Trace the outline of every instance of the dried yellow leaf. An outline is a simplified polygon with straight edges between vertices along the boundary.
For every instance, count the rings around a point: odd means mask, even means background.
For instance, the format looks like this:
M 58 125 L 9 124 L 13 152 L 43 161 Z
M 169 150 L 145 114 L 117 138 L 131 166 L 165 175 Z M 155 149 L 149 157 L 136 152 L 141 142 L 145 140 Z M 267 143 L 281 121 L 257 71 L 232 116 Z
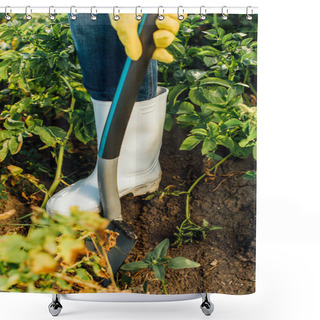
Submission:
M 63 260 L 63 263 L 70 265 L 74 263 L 78 257 L 80 255 L 84 255 L 85 253 L 85 244 L 83 240 L 73 239 L 75 238 L 69 237 L 64 237 L 60 239 L 58 248 L 58 252 L 59 256 L 61 256 Z
M 50 254 L 43 252 L 30 252 L 30 261 L 31 259 L 30 265 L 31 271 L 36 274 L 41 274 L 54 272 L 57 270 L 58 264 Z
M 12 209 L 6 212 L 1 214 L 0 215 L 0 220 L 4 220 L 8 219 L 13 216 L 16 212 L 16 210 L 14 209 Z

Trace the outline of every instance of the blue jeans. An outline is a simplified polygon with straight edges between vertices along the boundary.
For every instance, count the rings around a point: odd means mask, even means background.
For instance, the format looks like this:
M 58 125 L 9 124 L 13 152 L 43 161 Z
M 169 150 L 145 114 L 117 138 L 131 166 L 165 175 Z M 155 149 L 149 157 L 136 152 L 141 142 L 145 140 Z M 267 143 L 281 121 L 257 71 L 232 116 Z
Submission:
M 83 84 L 93 99 L 103 101 L 112 101 L 126 58 L 124 48 L 119 39 L 116 32 L 111 25 L 108 14 L 97 14 L 97 21 L 92 21 L 89 14 L 77 14 L 77 19 L 73 20 L 69 19 L 71 32 L 75 45 L 83 76 Z M 137 99 L 137 101 L 147 100 L 156 96 L 157 82 L 157 64 L 155 60 L 151 60 Z

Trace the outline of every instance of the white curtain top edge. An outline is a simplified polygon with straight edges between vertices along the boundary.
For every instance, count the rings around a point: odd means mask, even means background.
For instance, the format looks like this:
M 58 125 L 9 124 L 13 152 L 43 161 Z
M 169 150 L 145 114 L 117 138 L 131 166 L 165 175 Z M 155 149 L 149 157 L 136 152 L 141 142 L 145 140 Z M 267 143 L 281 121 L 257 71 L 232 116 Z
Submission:
M 81 6 L 66 7 L 52 6 L 50 9 L 50 13 L 69 13 L 71 12 L 75 14 L 80 13 L 89 13 L 100 14 L 113 13 L 116 8 L 117 13 L 136 13 L 137 8 L 139 9 L 139 13 L 149 13 L 160 14 L 184 12 L 186 14 L 211 14 L 215 13 L 220 14 L 224 13 L 227 14 L 258 14 L 258 7 L 249 6 L 247 7 L 230 7 L 226 6 L 222 7 L 208 7 L 204 6 L 200 7 L 182 7 L 184 6 L 176 7 L 120 7 L 79 7 Z M 12 14 L 10 13 L 22 14 L 28 12 L 28 14 L 43 13 L 49 13 L 49 8 L 50 7 L 35 7 L 29 6 L 25 7 L 11 6 L 2 6 L 0 9 L 0 13 L 5 13 Z

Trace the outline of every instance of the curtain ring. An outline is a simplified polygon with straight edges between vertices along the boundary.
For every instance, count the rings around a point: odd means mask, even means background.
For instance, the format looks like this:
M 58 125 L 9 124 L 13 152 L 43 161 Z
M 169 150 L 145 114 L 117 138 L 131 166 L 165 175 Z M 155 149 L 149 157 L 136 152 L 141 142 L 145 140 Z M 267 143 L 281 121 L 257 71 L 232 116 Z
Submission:
M 97 20 L 97 16 L 96 13 L 97 15 L 97 10 L 95 6 L 92 6 L 90 12 L 91 17 L 90 15 L 91 22 L 92 21 L 96 21 Z M 93 13 L 93 9 L 95 9 L 95 14 Z
M 70 18 L 73 22 L 74 21 L 77 19 L 76 12 L 77 14 L 77 10 L 75 6 L 71 6 L 73 7 L 70 7 Z M 73 11 L 74 9 L 74 13 Z
M 182 21 L 184 18 L 184 10 L 183 6 L 179 6 L 177 12 L 177 16 L 178 20 Z
M 136 20 L 140 21 L 142 18 L 142 10 L 141 6 L 138 6 L 135 8 Z M 138 10 L 139 8 L 139 12 L 138 14 Z
M 31 21 L 32 17 L 30 13 L 33 13 L 32 12 L 32 10 L 30 6 L 27 6 L 25 9 L 25 19 L 29 21 L 30 19 Z M 29 11 L 30 9 L 30 12 Z
M 50 6 L 49 9 L 49 18 L 52 22 L 55 18 L 55 14 L 56 10 L 55 10 L 54 6 Z
M 228 10 L 227 6 L 223 6 L 222 8 L 221 15 L 222 20 L 227 20 L 228 18 Z
M 250 21 L 253 19 L 252 14 L 253 14 L 253 10 L 251 6 L 248 6 L 246 9 L 246 18 L 249 22 Z M 251 9 L 251 11 L 249 14 L 249 9 Z
M 207 10 L 205 6 L 201 6 L 200 9 L 200 18 L 201 20 L 205 20 L 206 18 L 206 16 Z
M 120 17 L 119 15 L 120 11 L 118 7 L 119 6 L 115 6 L 114 8 L 113 6 L 113 20 L 117 21 L 121 18 Z M 117 9 L 117 14 L 116 12 Z
M 12 18 L 8 12 L 8 10 L 10 7 L 11 6 L 6 6 L 5 9 L 5 19 L 8 21 L 10 21 Z M 12 12 L 10 8 L 10 14 Z
M 164 12 L 163 6 L 159 6 L 158 9 L 158 18 L 157 16 L 158 20 L 162 21 L 163 19 L 164 21 L 164 14 L 163 16 Z M 160 7 L 162 9 L 162 13 L 160 13 Z

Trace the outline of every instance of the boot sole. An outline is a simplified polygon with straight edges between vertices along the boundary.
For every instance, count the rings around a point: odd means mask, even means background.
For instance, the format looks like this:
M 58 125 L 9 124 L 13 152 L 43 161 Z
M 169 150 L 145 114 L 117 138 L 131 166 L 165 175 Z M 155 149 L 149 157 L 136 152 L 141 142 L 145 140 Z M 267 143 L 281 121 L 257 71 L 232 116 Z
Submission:
M 144 195 L 148 193 L 152 193 L 156 191 L 159 187 L 161 179 L 161 172 L 158 178 L 154 180 L 138 186 L 132 189 L 128 189 L 124 190 L 119 194 L 120 198 L 131 193 L 134 195 L 132 196 L 139 196 Z

